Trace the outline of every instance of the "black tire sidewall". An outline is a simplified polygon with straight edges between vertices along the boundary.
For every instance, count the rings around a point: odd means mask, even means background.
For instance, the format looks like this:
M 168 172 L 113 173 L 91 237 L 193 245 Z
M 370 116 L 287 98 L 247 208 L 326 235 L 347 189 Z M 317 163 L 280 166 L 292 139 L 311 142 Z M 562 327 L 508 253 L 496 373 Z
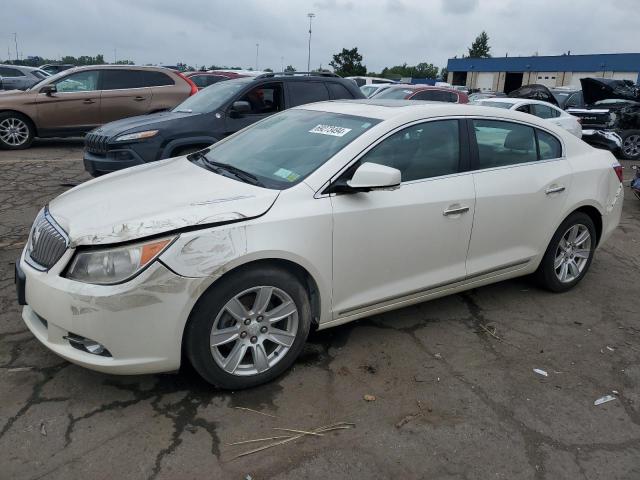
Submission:
M 592 262 L 595 253 L 597 237 L 594 222 L 587 214 L 580 212 L 574 212 L 561 223 L 551 240 L 539 267 L 536 273 L 537 281 L 545 288 L 554 292 L 562 292 L 570 290 L 582 280 L 588 271 Z M 585 267 L 578 277 L 570 282 L 563 283 L 557 278 L 554 267 L 555 255 L 560 240 L 570 227 L 577 224 L 581 224 L 587 227 L 591 236 L 591 250 L 589 258 Z
M 230 274 L 218 280 L 202 295 L 191 312 L 185 332 L 184 344 L 187 356 L 195 370 L 208 382 L 218 387 L 235 390 L 247 388 L 271 381 L 287 370 L 293 363 L 303 348 L 311 327 L 311 308 L 307 292 L 296 276 L 284 270 L 271 268 L 245 270 Z M 294 301 L 298 310 L 298 331 L 292 347 L 278 363 L 266 372 L 250 376 L 238 376 L 227 373 L 216 363 L 211 353 L 209 342 L 212 325 L 218 313 L 231 298 L 244 290 L 261 285 L 274 286 L 286 292 Z
M 0 139 L 0 149 L 7 150 L 19 150 L 29 148 L 34 140 L 35 134 L 34 128 L 32 123 L 29 118 L 21 114 L 9 112 L 5 112 L 0 114 L 0 121 L 10 118 L 14 118 L 18 119 L 22 121 L 26 124 L 29 131 L 29 136 L 26 142 L 21 145 L 17 146 L 8 145 Z

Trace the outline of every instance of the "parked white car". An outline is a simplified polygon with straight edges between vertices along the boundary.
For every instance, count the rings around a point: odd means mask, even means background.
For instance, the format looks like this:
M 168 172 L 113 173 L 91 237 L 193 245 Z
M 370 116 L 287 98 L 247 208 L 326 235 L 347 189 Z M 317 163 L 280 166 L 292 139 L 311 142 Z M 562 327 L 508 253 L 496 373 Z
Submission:
M 352 80 L 360 87 L 364 85 L 375 84 L 394 84 L 399 82 L 390 79 L 378 77 L 357 76 L 344 77 L 351 80 Z
M 383 84 L 367 84 L 360 86 L 360 89 L 367 98 L 371 98 L 392 86 L 397 85 L 397 83 L 385 83 Z
M 496 107 L 518 111 L 536 116 L 565 129 L 577 137 L 582 139 L 582 128 L 580 123 L 576 117 L 557 107 L 547 102 L 529 99 L 502 97 L 478 100 L 470 103 L 475 105 Z
M 261 384 L 284 372 L 294 362 L 312 328 L 321 329 L 510 278 L 534 273 L 543 286 L 558 293 L 572 288 L 586 275 L 595 251 L 619 224 L 622 205 L 621 167 L 610 152 L 594 149 L 551 123 L 515 111 L 445 103 L 363 100 L 324 102 L 297 107 L 269 117 L 200 152 L 119 171 L 85 183 L 55 198 L 38 214 L 16 269 L 17 289 L 25 323 L 41 343 L 69 361 L 101 372 L 136 374 L 178 370 L 183 351 L 200 374 L 211 383 L 231 390 Z

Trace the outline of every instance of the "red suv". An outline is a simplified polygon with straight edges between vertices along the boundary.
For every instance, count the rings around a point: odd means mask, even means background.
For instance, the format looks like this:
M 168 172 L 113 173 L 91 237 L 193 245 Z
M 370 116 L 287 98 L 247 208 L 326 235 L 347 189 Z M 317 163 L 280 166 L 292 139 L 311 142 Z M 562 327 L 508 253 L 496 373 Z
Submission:
M 374 97 L 375 100 L 388 99 L 423 100 L 456 103 L 465 104 L 469 102 L 467 94 L 454 89 L 422 85 L 399 85 L 391 86 Z

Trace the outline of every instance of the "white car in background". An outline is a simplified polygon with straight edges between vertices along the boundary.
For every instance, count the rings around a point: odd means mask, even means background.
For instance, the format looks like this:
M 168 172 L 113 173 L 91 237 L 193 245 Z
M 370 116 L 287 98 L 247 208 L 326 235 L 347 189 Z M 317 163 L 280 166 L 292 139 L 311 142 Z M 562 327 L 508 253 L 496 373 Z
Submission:
M 399 82 L 390 79 L 378 77 L 357 76 L 344 77 L 353 81 L 360 87 L 364 85 L 375 84 L 394 84 Z
M 367 84 L 360 86 L 360 89 L 367 98 L 373 97 L 383 91 L 394 85 L 398 85 L 398 83 L 387 83 L 383 84 Z
M 55 198 L 38 214 L 16 268 L 17 294 L 27 326 L 42 344 L 69 361 L 106 373 L 137 374 L 177 370 L 185 357 L 208 382 L 230 390 L 249 387 L 274 379 L 292 365 L 312 328 L 323 329 L 372 315 L 522 275 L 534 274 L 542 286 L 557 293 L 571 289 L 586 275 L 595 252 L 618 225 L 622 207 L 621 167 L 610 152 L 593 148 L 552 123 L 511 110 L 444 103 L 360 100 L 315 103 L 293 108 L 267 118 L 199 152 L 126 169 L 84 183 Z
M 579 121 L 576 117 L 557 107 L 547 102 L 538 100 L 506 97 L 491 98 L 478 100 L 469 103 L 475 105 L 502 108 L 530 114 L 545 120 L 561 127 L 568 131 L 577 137 L 582 139 L 582 127 Z

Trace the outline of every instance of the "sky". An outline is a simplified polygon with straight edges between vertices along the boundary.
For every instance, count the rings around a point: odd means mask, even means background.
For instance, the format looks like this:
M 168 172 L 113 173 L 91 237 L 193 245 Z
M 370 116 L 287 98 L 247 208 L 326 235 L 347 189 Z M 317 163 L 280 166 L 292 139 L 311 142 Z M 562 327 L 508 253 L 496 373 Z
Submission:
M 328 66 L 333 54 L 344 48 L 357 47 L 368 70 L 378 72 L 384 67 L 406 63 L 412 65 L 425 61 L 443 68 L 448 58 L 462 55 L 482 29 L 489 34 L 492 56 L 556 55 L 569 51 L 573 54 L 635 52 L 640 51 L 640 10 L 636 0 L 459 0 L 113 0 L 0 0 L 0 58 L 15 57 L 13 32 L 17 32 L 18 50 L 22 57 L 37 55 L 48 58 L 103 54 L 106 60 L 129 59 L 139 64 L 147 63 L 173 65 L 180 61 L 196 67 L 213 64 L 256 68 L 256 43 L 258 47 L 258 69 L 270 68 L 277 70 L 290 64 L 298 70 L 306 70 L 309 22 L 307 13 L 314 12 L 311 45 L 311 67 Z

